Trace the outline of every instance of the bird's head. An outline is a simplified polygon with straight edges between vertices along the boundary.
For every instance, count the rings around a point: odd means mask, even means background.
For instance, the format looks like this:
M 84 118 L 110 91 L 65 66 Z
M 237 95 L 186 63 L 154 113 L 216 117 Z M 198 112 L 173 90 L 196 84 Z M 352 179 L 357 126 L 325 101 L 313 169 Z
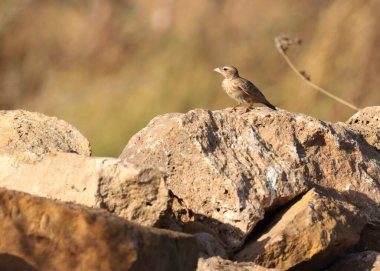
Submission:
M 219 67 L 214 69 L 214 71 L 219 73 L 223 75 L 226 79 L 232 79 L 239 76 L 238 69 L 232 66 L 222 66 L 224 67 Z

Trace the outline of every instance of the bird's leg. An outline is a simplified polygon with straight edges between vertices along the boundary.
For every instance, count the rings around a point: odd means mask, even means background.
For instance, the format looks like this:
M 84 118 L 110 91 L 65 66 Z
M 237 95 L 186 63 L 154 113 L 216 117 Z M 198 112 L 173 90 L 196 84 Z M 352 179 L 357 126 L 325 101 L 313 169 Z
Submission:
M 241 106 L 242 102 L 240 102 L 232 108 L 232 111 L 236 111 L 236 108 L 240 106 Z
M 249 104 L 246 108 L 245 113 L 246 113 L 250 112 L 253 108 L 252 104 Z

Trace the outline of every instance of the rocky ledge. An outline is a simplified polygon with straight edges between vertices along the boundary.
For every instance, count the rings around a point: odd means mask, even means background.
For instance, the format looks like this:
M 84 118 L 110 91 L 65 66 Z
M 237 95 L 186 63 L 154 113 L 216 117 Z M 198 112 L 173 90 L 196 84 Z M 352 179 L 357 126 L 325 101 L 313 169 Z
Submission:
M 0 111 L 0 235 L 0 270 L 270 270 L 347 270 L 348 266 L 355 266 L 356 270 L 379 270 L 380 251 L 380 107 L 368 107 L 353 116 L 346 122 L 329 123 L 301 114 L 258 108 L 247 112 L 226 110 L 214 111 L 196 109 L 184 114 L 174 113 L 156 117 L 129 141 L 119 158 L 90 157 L 89 143 L 74 127 L 61 120 L 25 111 Z

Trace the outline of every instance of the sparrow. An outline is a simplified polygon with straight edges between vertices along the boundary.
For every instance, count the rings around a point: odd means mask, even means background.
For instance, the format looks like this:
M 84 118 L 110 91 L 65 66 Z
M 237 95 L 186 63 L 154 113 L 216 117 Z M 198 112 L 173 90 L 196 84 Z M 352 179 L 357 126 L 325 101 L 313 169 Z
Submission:
M 225 78 L 222 83 L 222 87 L 229 96 L 238 102 L 238 104 L 232 108 L 234 111 L 237 107 L 244 103 L 248 103 L 250 106 L 254 103 L 261 103 L 274 110 L 277 110 L 265 97 L 262 93 L 253 83 L 248 80 L 244 78 L 240 77 L 237 68 L 230 66 L 224 66 L 213 69 L 216 72 L 222 74 Z

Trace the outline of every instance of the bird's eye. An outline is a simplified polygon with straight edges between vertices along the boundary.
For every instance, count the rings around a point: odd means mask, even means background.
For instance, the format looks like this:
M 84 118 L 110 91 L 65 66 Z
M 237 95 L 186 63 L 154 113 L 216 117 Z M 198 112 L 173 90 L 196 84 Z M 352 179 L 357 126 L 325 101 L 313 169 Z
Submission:
M 225 67 L 222 69 L 225 71 L 229 70 Z

